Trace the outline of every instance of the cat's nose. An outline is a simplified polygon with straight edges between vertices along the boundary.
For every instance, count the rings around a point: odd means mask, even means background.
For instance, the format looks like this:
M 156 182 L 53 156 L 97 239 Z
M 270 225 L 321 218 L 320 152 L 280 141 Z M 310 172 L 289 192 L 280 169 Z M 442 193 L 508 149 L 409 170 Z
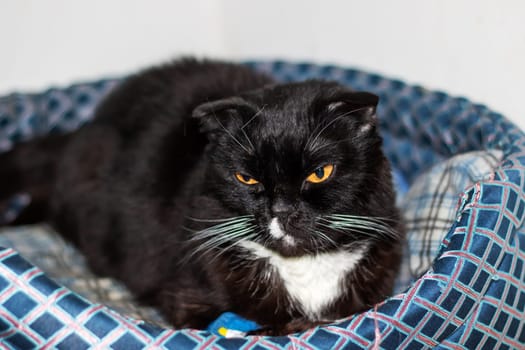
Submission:
M 281 198 L 277 198 L 273 203 L 271 208 L 272 212 L 275 216 L 282 216 L 288 214 L 294 210 L 293 205 L 285 200 Z

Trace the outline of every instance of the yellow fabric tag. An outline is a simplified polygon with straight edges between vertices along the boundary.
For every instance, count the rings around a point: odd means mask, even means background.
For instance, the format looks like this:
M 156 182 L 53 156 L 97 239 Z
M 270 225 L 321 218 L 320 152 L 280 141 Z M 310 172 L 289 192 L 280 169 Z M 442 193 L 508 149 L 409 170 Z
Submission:
M 225 337 L 227 335 L 228 331 L 225 327 L 220 327 L 218 330 L 218 332 L 220 335 Z

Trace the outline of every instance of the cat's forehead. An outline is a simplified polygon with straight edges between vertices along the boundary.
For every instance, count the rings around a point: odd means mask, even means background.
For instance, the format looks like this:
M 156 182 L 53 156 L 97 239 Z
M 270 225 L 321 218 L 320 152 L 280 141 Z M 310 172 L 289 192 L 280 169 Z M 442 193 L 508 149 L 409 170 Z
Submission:
M 265 170 L 271 173 L 280 175 L 285 174 L 291 176 L 295 173 L 299 176 L 303 176 L 299 173 L 305 167 L 315 166 L 320 160 L 315 158 L 311 153 L 308 144 L 320 130 L 321 119 L 316 110 L 315 105 L 323 85 L 316 82 L 316 84 L 292 84 L 281 86 L 263 91 L 258 102 L 259 108 L 252 115 L 244 116 L 244 128 L 239 131 L 241 139 L 247 138 L 247 142 L 251 143 L 254 152 L 253 157 L 259 160 L 259 166 L 263 163 Z
M 246 97 L 256 104 L 266 106 L 271 109 L 277 109 L 275 110 L 294 108 L 307 108 L 317 100 L 325 96 L 333 94 L 347 89 L 335 82 L 331 82 L 315 80 L 310 81 L 271 85 L 265 87 L 254 91 L 247 95 Z
M 376 99 L 367 93 L 356 93 L 334 82 L 311 81 L 307 82 L 279 85 L 258 90 L 242 96 L 242 108 L 238 108 L 234 116 L 235 122 L 231 124 L 232 128 L 223 135 L 229 142 L 229 153 L 234 148 L 234 153 L 247 164 L 245 168 L 253 175 L 257 172 L 251 169 L 263 169 L 276 173 L 291 175 L 299 171 L 309 171 L 324 164 L 347 159 L 354 149 L 366 149 L 366 143 L 375 137 L 374 121 L 373 116 Z M 355 146 L 359 141 L 361 145 Z
M 263 133 L 268 137 L 290 137 L 297 138 L 306 135 L 315 125 L 319 121 L 316 114 L 316 104 L 322 94 L 338 87 L 332 83 L 325 83 L 316 81 L 312 81 L 307 83 L 297 83 L 283 84 L 269 87 L 259 90 L 251 96 L 252 101 L 258 106 L 257 110 L 251 115 L 244 115 L 245 126 L 250 126 L 249 130 Z
M 315 116 L 308 109 L 306 105 L 298 102 L 288 101 L 284 106 L 266 105 L 258 111 L 258 115 L 254 114 L 252 121 L 247 124 L 244 131 L 252 138 L 257 151 L 262 152 L 274 152 L 281 154 L 296 153 L 303 148 L 318 123 Z

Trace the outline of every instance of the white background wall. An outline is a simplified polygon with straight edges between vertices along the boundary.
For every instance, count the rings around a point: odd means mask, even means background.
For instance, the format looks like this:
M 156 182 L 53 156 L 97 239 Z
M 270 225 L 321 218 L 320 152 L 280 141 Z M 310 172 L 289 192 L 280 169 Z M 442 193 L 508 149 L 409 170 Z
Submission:
M 229 0 L 163 1 L 102 0 L 82 1 L 54 0 L 0 0 L 0 94 L 15 90 L 34 91 L 52 85 L 63 85 L 75 81 L 93 79 L 109 75 L 121 75 L 184 53 L 234 59 L 253 58 L 273 58 L 296 59 L 358 67 L 469 98 L 484 103 L 508 116 L 525 130 L 525 2 L 518 0 L 426 0 L 368 1 L 350 0 L 267 0 L 263 1 Z

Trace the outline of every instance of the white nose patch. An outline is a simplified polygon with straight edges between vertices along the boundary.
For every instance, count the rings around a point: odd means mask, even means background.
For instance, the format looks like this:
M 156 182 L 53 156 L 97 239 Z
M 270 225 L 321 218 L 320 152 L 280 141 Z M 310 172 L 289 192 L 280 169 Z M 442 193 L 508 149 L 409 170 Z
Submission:
M 269 229 L 270 233 L 274 238 L 278 239 L 282 238 L 285 234 L 284 232 L 281 228 L 278 218 L 273 218 L 270 223 L 269 225 Z
M 286 234 L 283 230 L 280 223 L 279 222 L 278 218 L 274 217 L 271 221 L 268 227 L 270 234 L 276 239 L 282 239 L 286 244 L 291 245 L 295 245 L 295 241 L 293 237 L 289 235 Z

